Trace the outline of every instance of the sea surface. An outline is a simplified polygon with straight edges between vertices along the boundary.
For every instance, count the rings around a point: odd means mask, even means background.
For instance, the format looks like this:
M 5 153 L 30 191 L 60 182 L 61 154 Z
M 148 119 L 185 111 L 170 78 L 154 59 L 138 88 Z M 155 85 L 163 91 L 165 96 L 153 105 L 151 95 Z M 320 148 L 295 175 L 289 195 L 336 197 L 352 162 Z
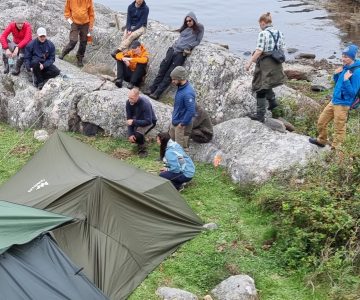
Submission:
M 230 50 L 235 53 L 241 55 L 249 51 L 253 51 L 256 45 L 257 33 L 259 32 L 258 21 L 259 16 L 266 12 L 271 12 L 273 17 L 273 25 L 284 33 L 287 47 L 299 49 L 299 52 L 303 52 L 316 54 L 316 59 L 327 58 L 335 55 L 338 59 L 344 41 L 343 37 L 345 33 L 340 31 L 329 17 L 325 9 L 317 8 L 308 2 L 289 0 L 229 0 L 225 1 L 211 0 L 196 1 L 192 0 L 173 0 L 169 1 L 147 0 L 146 2 L 150 9 L 149 19 L 157 20 L 174 28 L 179 28 L 182 24 L 184 18 L 189 11 L 193 11 L 199 20 L 205 27 L 205 40 L 217 43 L 228 45 Z M 131 1 L 117 0 L 95 0 L 95 2 L 100 3 L 114 10 L 125 13 Z

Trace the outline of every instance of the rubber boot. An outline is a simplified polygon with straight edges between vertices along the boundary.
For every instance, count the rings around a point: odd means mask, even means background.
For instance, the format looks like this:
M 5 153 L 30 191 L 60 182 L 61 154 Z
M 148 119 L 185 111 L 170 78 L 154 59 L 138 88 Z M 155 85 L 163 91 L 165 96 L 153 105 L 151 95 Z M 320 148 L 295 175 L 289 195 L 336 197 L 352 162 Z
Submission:
M 272 111 L 274 109 L 278 106 L 278 104 L 276 100 L 275 96 L 269 99 L 268 100 L 269 103 L 268 110 Z
M 257 111 L 256 115 L 249 115 L 247 116 L 251 118 L 250 119 L 258 121 L 264 123 L 265 121 L 265 117 L 267 100 L 264 96 L 263 98 L 257 98 Z
M 24 62 L 24 58 L 23 57 L 19 57 L 16 62 L 15 68 L 12 72 L 11 74 L 16 76 L 20 74 L 21 67 Z
M 4 69 L 3 73 L 5 74 L 8 74 L 10 69 L 10 67 L 8 62 L 8 58 L 4 53 L 2 59 L 3 57 Z
M 80 68 L 84 67 L 83 60 L 83 58 L 79 56 L 77 56 L 77 66 Z

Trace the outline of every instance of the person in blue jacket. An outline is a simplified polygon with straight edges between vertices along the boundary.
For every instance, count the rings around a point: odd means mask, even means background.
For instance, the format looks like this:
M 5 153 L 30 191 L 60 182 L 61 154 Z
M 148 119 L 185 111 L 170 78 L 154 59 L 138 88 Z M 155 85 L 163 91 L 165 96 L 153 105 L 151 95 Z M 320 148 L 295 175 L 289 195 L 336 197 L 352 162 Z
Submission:
M 26 46 L 24 59 L 26 68 L 27 70 L 32 72 L 35 78 L 34 83 L 37 88 L 41 90 L 48 79 L 56 77 L 60 74 L 60 70 L 54 65 L 55 59 L 55 46 L 51 41 L 47 39 L 46 28 L 40 27 L 37 31 L 37 38 L 34 39 Z
M 157 135 L 157 142 L 160 146 L 160 157 L 163 161 L 165 166 L 161 169 L 160 176 L 171 181 L 174 186 L 177 190 L 181 190 L 184 183 L 191 181 L 195 173 L 195 166 L 193 162 L 189 156 L 185 152 L 183 148 L 177 143 L 171 139 L 169 133 L 164 132 Z
M 360 87 L 360 61 L 355 58 L 358 51 L 358 46 L 351 44 L 342 51 L 342 60 L 343 66 L 336 69 L 333 77 L 335 85 L 332 99 L 320 115 L 317 123 L 318 133 L 318 138 L 309 138 L 309 142 L 323 148 L 327 142 L 327 125 L 334 119 L 334 135 L 331 147 L 334 149 L 339 149 L 344 141 L 346 134 L 346 125 L 348 116 L 348 112 L 355 99 Z
M 183 147 L 186 152 L 188 152 L 189 142 L 193 124 L 193 120 L 192 120 L 196 113 L 196 94 L 194 89 L 190 83 L 186 79 L 187 76 L 185 68 L 181 66 L 177 66 L 170 74 L 172 81 L 172 83 L 178 87 L 175 96 L 174 103 L 174 107 L 172 115 L 172 121 L 170 127 L 169 133 L 171 138 Z

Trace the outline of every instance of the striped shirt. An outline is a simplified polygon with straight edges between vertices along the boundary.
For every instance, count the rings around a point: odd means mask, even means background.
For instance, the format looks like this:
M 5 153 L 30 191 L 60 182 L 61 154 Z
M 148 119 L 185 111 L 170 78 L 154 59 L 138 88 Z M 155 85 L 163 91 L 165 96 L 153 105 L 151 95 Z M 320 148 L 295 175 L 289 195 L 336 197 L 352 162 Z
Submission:
M 280 49 L 284 50 L 285 46 L 283 33 L 279 31 L 271 26 L 269 26 L 264 30 L 259 33 L 258 37 L 256 50 L 259 50 L 264 52 L 268 52 L 273 51 L 275 47 L 275 43 L 274 39 L 275 38 L 276 39 L 278 35 L 278 33 L 280 33 L 278 42 L 277 43 L 278 49 Z M 271 31 L 272 32 L 274 36 L 274 38 L 273 38 L 269 31 Z

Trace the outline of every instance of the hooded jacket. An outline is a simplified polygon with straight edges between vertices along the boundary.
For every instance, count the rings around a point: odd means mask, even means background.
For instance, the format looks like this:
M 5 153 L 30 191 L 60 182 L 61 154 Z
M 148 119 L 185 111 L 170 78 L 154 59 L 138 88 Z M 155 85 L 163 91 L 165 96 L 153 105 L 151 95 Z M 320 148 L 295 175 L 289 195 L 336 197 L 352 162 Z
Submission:
M 2 48 L 5 50 L 9 48 L 7 39 L 10 33 L 12 34 L 14 43 L 17 44 L 19 49 L 25 48 L 25 47 L 32 39 L 32 32 L 31 25 L 27 22 L 24 23 L 22 29 L 20 30 L 16 27 L 16 23 L 15 22 L 11 22 L 6 28 L 2 34 L 0 38 L 1 44 L 2 44 Z
M 121 60 L 122 58 L 127 57 L 131 58 L 131 60 L 129 62 L 129 69 L 133 72 L 134 72 L 138 63 L 140 64 L 144 64 L 148 63 L 149 55 L 149 54 L 145 47 L 141 44 L 140 49 L 140 53 L 139 55 L 135 54 L 134 50 L 130 50 L 125 52 L 120 52 L 116 54 L 116 58 L 117 60 Z
M 192 178 L 195 173 L 195 166 L 193 162 L 189 156 L 185 152 L 181 146 L 177 143 L 170 139 L 167 144 L 165 152 L 164 161 L 168 170 L 168 171 L 176 173 L 181 173 L 188 178 Z
M 198 45 L 199 45 L 204 35 L 204 26 L 200 23 L 198 23 L 196 16 L 193 12 L 189 12 L 184 19 L 184 23 L 187 17 L 189 17 L 194 20 L 198 27 L 198 32 L 194 32 L 193 28 L 188 27 L 183 30 L 180 32 L 180 36 L 175 42 L 172 46 L 175 52 L 182 52 L 186 49 L 191 50 Z
M 196 98 L 195 91 L 191 85 L 188 81 L 183 85 L 178 87 L 175 97 L 174 105 L 174 109 L 172 115 L 172 125 L 176 126 L 181 123 L 184 127 L 185 126 L 189 125 L 192 121 L 193 116 L 195 115 Z
M 66 19 L 71 19 L 75 24 L 82 25 L 89 23 L 89 27 L 93 29 L 95 17 L 93 0 L 66 0 L 65 8 L 64 11 L 64 15 Z
M 342 72 L 337 74 L 334 74 L 333 78 L 335 82 L 335 85 L 333 94 L 332 103 L 335 105 L 347 106 L 351 106 L 354 101 L 357 94 L 360 88 L 360 68 L 353 70 L 354 67 L 360 67 L 360 60 L 355 60 L 353 64 L 349 66 L 345 65 Z M 344 75 L 349 69 L 353 73 L 349 80 L 344 80 Z
M 46 68 L 52 65 L 55 61 L 55 48 L 54 44 L 50 41 L 46 40 L 42 43 L 36 38 L 26 46 L 24 59 L 26 68 L 30 69 L 32 64 L 35 64 L 42 63 L 44 66 Z
M 135 31 L 143 26 L 146 27 L 147 25 L 149 10 L 148 6 L 146 5 L 145 1 L 139 6 L 141 7 L 136 7 L 136 3 L 135 1 L 129 5 L 127 15 L 127 20 L 126 25 L 127 31 Z

